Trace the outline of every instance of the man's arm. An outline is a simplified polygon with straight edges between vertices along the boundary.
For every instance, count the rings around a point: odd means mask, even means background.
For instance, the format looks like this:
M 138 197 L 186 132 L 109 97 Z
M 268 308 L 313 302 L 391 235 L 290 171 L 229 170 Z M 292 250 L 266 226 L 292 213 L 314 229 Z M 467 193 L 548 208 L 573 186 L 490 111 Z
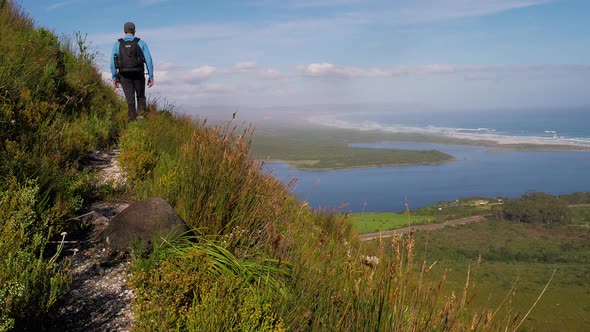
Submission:
M 116 41 L 113 46 L 110 59 L 110 66 L 112 77 L 112 79 L 114 83 L 116 88 L 118 88 L 118 83 L 119 83 L 118 79 L 118 75 L 114 59 L 115 55 L 117 55 L 119 50 L 119 41 Z
M 153 64 L 151 54 L 147 45 L 143 40 L 140 40 L 138 44 L 139 45 L 144 56 L 145 61 L 148 72 L 149 78 L 148 85 L 149 87 L 153 86 L 154 80 Z

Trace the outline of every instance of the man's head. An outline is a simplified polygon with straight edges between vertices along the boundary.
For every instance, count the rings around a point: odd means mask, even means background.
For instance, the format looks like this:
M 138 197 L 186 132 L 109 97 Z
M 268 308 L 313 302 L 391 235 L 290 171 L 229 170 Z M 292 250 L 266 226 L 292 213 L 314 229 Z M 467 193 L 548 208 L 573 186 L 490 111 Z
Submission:
M 124 33 L 128 33 L 135 34 L 135 24 L 132 22 L 126 22 L 124 25 Z

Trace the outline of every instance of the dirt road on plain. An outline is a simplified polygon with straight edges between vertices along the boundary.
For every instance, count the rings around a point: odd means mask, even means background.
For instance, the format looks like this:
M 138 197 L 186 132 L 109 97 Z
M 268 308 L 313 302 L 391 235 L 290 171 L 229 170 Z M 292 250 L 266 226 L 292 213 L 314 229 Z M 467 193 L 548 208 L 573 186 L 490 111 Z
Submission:
M 451 220 L 440 223 L 436 223 L 424 224 L 392 230 L 373 233 L 370 233 L 359 235 L 359 238 L 364 241 L 372 240 L 379 238 L 385 238 L 406 233 L 413 229 L 417 231 L 430 231 L 445 228 L 443 227 L 451 226 L 462 225 L 471 223 L 484 221 L 488 217 L 492 215 L 486 214 L 484 215 L 477 215 L 459 219 Z

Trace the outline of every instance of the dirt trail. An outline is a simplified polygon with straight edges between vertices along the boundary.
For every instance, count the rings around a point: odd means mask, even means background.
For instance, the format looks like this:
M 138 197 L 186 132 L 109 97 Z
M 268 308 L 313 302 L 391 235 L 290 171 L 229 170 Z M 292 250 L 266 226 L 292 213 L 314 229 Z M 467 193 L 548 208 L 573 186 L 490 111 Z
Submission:
M 58 305 L 48 330 L 53 331 L 82 331 L 86 332 L 101 331 L 128 331 L 132 325 L 133 319 L 131 304 L 134 294 L 133 290 L 128 288 L 126 284 L 129 264 L 129 260 L 115 260 L 107 256 L 105 248 L 99 239 L 101 232 L 105 229 L 112 218 L 128 206 L 130 202 L 120 201 L 102 201 L 91 203 L 85 212 L 74 220 L 91 224 L 90 230 L 79 234 L 72 234 L 65 236 L 68 242 L 64 248 L 64 255 L 71 260 L 72 278 L 72 284 L 69 293 L 64 296 Z M 98 178 L 99 184 L 109 183 L 113 185 L 121 185 L 126 181 L 115 158 L 119 152 L 105 153 L 93 150 L 86 159 L 87 166 L 98 172 Z
M 443 227 L 461 225 L 477 222 L 487 220 L 485 219 L 491 215 L 487 214 L 484 215 L 479 215 L 458 219 L 447 221 L 440 223 L 433 223 L 401 228 L 393 230 L 359 235 L 359 238 L 364 241 L 373 240 L 373 239 L 390 237 L 396 235 L 407 233 L 413 229 L 417 231 L 430 231 L 445 228 Z
M 570 208 L 575 207 L 589 207 L 590 205 L 590 204 L 572 204 L 567 206 Z

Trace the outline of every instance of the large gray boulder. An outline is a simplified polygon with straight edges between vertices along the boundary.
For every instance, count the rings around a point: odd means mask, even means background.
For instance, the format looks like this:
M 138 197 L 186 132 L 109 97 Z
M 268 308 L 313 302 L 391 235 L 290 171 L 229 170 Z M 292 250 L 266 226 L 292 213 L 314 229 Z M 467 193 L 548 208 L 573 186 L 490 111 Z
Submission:
M 102 239 L 110 251 L 119 253 L 128 252 L 132 245 L 141 242 L 142 249 L 151 250 L 154 241 L 160 241 L 164 238 L 171 238 L 186 233 L 189 229 L 181 218 L 167 202 L 161 198 L 153 198 L 141 201 L 132 204 L 115 216 L 104 231 L 102 235 Z

